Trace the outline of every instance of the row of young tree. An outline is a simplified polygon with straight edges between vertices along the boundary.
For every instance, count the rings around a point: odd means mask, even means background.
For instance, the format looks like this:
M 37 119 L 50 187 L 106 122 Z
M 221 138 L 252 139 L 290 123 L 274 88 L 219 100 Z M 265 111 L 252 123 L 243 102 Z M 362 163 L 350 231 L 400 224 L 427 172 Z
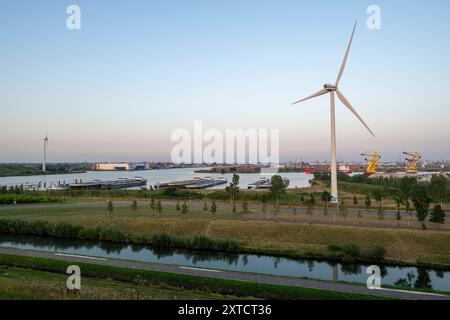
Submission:
M 239 184 L 240 178 L 238 174 L 233 174 L 232 180 L 225 190 L 230 200 L 232 212 L 237 213 L 236 204 L 236 198 L 240 190 Z M 282 176 L 276 175 L 271 178 L 271 186 L 269 190 L 269 195 L 276 199 L 276 208 L 279 208 L 279 197 L 286 189 L 283 183 Z M 157 201 L 150 196 L 150 203 L 149 205 L 151 209 L 161 214 L 164 209 L 160 200 Z M 176 202 L 176 211 L 179 211 L 184 214 L 189 213 L 189 207 L 185 200 L 181 206 L 179 201 Z M 204 203 L 203 211 L 210 211 L 210 215 L 215 215 L 217 211 L 217 206 L 215 201 L 208 207 L 208 203 Z M 248 203 L 246 199 L 242 203 L 242 213 L 249 213 Z M 112 200 L 107 200 L 107 210 L 109 214 L 114 211 Z M 136 199 L 131 202 L 131 210 L 136 211 L 138 207 Z M 263 199 L 264 206 L 267 201 L 266 196 Z
M 396 203 L 396 219 L 401 221 L 401 205 L 405 205 L 405 210 L 410 216 L 413 209 L 415 210 L 417 219 L 421 224 L 423 228 L 426 228 L 425 222 L 428 217 L 429 221 L 438 224 L 444 224 L 446 217 L 446 215 L 440 203 L 435 203 L 433 208 L 430 213 L 429 211 L 432 199 L 423 188 L 423 185 L 417 184 L 421 187 L 414 188 L 410 198 L 393 197 Z M 317 204 L 316 194 L 312 192 L 309 195 L 301 194 L 299 199 L 302 204 L 306 206 L 306 213 L 311 216 L 313 211 L 313 207 Z M 320 193 L 320 200 L 324 205 L 324 215 L 328 215 L 328 208 L 332 197 L 328 191 L 324 191 Z M 379 203 L 377 210 L 377 215 L 380 220 L 383 220 L 385 211 L 383 205 L 383 197 L 375 195 L 374 197 Z M 337 207 L 340 215 L 344 217 L 348 216 L 348 209 L 344 198 L 342 197 Z M 372 208 L 372 199 L 368 193 L 363 201 L 366 209 Z M 357 197 L 353 195 L 353 204 L 358 206 L 359 202 Z M 361 210 L 358 210 L 358 217 L 361 218 L 362 214 Z M 297 208 L 293 207 L 294 216 Z M 410 205 L 412 201 L 413 207 Z
M 445 174 L 434 174 L 429 181 L 419 181 L 416 176 L 394 177 L 381 177 L 371 178 L 366 176 L 360 175 L 349 176 L 344 174 L 339 174 L 339 182 L 347 182 L 372 185 L 373 189 L 372 193 L 374 197 L 378 198 L 387 197 L 398 197 L 402 199 L 410 198 L 415 193 L 425 191 L 427 197 L 431 198 L 433 202 L 441 204 L 450 201 L 450 180 Z M 314 180 L 321 181 L 330 181 L 330 175 L 327 173 L 314 173 Z
M 150 199 L 149 205 L 150 209 L 159 214 L 163 213 L 163 205 L 160 200 L 156 201 L 154 199 Z M 175 207 L 176 211 L 180 211 L 181 213 L 185 214 L 189 213 L 190 209 L 186 201 L 182 205 L 178 200 Z M 209 211 L 211 215 L 215 215 L 217 211 L 217 206 L 214 200 L 211 205 L 208 207 L 207 203 L 204 203 L 203 211 Z M 107 208 L 108 216 L 114 212 L 114 206 L 112 200 L 107 200 Z M 130 207 L 132 211 L 138 211 L 138 204 L 137 200 L 132 200 Z

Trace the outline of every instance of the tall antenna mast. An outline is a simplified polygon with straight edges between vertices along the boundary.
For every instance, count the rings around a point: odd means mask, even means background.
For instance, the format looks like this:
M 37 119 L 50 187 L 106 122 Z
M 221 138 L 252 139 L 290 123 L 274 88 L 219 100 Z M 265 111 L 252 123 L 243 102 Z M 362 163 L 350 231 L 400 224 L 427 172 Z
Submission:
M 44 144 L 44 150 L 43 159 L 42 170 L 45 174 L 46 170 L 47 154 L 48 139 L 47 135 L 47 133 L 44 139 L 43 138 Z

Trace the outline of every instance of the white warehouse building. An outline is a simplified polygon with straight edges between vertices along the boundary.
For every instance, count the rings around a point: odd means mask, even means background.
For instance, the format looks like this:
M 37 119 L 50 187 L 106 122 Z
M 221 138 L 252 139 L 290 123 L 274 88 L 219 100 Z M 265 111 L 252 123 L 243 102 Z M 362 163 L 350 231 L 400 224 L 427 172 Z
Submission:
M 127 171 L 134 170 L 134 166 L 132 164 L 128 163 L 97 163 L 93 165 L 93 170 L 98 171 Z

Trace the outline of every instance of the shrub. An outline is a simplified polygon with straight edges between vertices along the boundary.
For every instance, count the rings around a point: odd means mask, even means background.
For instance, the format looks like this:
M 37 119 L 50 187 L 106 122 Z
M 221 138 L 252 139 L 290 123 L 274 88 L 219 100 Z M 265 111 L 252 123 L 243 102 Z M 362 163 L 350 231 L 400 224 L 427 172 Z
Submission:
M 17 195 L 8 194 L 4 195 L 0 195 L 0 205 L 8 205 L 16 203 L 17 204 L 22 204 L 43 203 L 53 203 L 60 202 L 61 200 L 57 198 L 45 197 L 41 196 L 21 195 Z
M 336 252 L 341 250 L 341 246 L 337 245 L 330 244 L 332 245 L 328 245 L 328 249 L 331 251 Z
M 85 228 L 81 230 L 80 231 L 78 234 L 78 238 L 84 240 L 99 240 L 99 231 L 98 229 L 90 228 Z
M 118 242 L 140 244 L 149 244 L 156 247 L 171 248 L 182 248 L 200 250 L 235 252 L 240 248 L 236 241 L 228 240 L 215 240 L 202 235 L 198 235 L 191 237 L 177 237 L 168 235 L 163 233 L 154 235 L 150 238 L 140 235 L 131 235 L 123 231 L 112 225 L 102 226 L 94 228 L 90 228 L 64 223 L 51 223 L 44 221 L 33 221 L 0 219 L 0 233 L 40 235 L 88 240 Z
M 376 261 L 380 261 L 384 260 L 384 257 L 386 253 L 386 248 L 383 246 L 378 244 L 373 246 L 368 255 L 368 257 L 372 260 Z
M 181 189 L 173 187 L 162 188 L 161 195 L 162 197 L 171 198 L 193 199 L 201 199 L 205 196 L 202 193 L 194 192 L 185 189 Z
M 329 245 L 327 250 L 337 253 L 342 259 L 344 261 L 352 262 L 361 257 L 361 252 L 360 247 L 354 244 L 348 244 L 343 246 L 335 245 Z
M 354 244 L 349 244 L 348 245 L 344 245 L 341 249 L 344 254 L 349 257 L 354 258 L 358 258 L 361 254 L 361 252 L 360 247 Z
M 181 211 L 183 214 L 187 214 L 189 212 L 189 208 L 186 203 L 185 201 L 182 206 Z
M 153 235 L 151 239 L 151 243 L 153 246 L 160 247 L 168 248 L 173 246 L 173 242 L 171 237 L 169 235 L 162 233 L 164 234 L 157 234 Z
M 215 201 L 213 201 L 211 206 L 210 209 L 210 213 L 211 215 L 215 215 L 217 211 L 217 206 Z
M 106 226 L 102 226 L 95 228 L 98 233 L 98 240 L 116 242 L 129 242 L 130 238 L 126 233 L 118 229 L 114 226 L 110 225 Z
M 46 233 L 51 236 L 66 238 L 77 238 L 79 233 L 83 228 L 82 226 L 69 224 L 67 223 L 56 223 L 50 224 L 51 223 L 47 224 L 47 229 Z M 30 222 L 33 230 L 35 230 L 34 222 Z

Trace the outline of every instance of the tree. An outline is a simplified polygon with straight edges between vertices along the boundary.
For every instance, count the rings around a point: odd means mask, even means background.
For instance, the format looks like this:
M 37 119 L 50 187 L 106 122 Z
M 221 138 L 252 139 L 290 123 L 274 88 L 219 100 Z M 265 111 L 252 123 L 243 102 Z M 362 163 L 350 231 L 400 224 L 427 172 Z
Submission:
M 152 198 L 151 198 L 150 203 L 150 207 L 153 211 L 155 208 L 155 200 Z
M 410 202 L 408 198 L 404 199 L 405 210 L 408 215 L 408 227 L 410 224 L 411 210 L 411 206 Z
M 310 195 L 310 199 L 309 201 L 310 205 L 315 205 L 316 202 L 315 197 L 313 192 L 311 192 Z
M 399 183 L 400 189 L 402 193 L 402 198 L 407 199 L 408 199 L 411 197 L 413 190 L 417 184 L 417 179 L 414 177 L 407 177 L 409 176 L 401 178 Z
M 357 197 L 355 195 L 353 198 L 353 204 L 357 205 L 358 203 Z
M 321 201 L 325 203 L 324 211 L 324 215 L 327 216 L 328 214 L 328 204 L 331 200 L 332 199 L 331 194 L 327 191 L 323 191 L 321 194 Z
M 345 203 L 344 198 L 342 198 L 339 204 L 339 212 L 342 217 L 346 218 L 348 214 L 347 207 Z
M 443 224 L 445 221 L 445 213 L 442 209 L 441 205 L 435 205 L 433 211 L 431 212 L 429 221 L 435 223 L 439 224 Z
M 310 202 L 307 204 L 307 208 L 306 212 L 309 217 L 309 223 L 311 223 L 311 219 L 313 214 L 313 206 Z
M 381 204 L 380 204 L 377 210 L 377 215 L 379 220 L 383 220 L 384 218 L 384 209 Z
M 448 178 L 441 174 L 437 174 L 439 175 L 434 175 L 431 177 L 429 189 L 430 190 L 430 194 L 433 199 L 434 203 L 439 203 L 442 208 L 442 203 L 445 196 L 449 181 Z
M 411 211 L 411 205 L 409 199 L 405 199 L 404 201 L 406 213 L 407 212 L 409 215 Z
M 234 206 L 235 199 L 237 194 L 239 191 L 239 184 L 240 176 L 235 173 L 234 172 L 232 179 L 229 186 L 226 187 L 225 190 L 229 196 L 230 197 L 231 205 Z
M 176 211 L 180 211 L 181 208 L 180 207 L 179 201 L 177 201 L 176 206 Z
M 216 201 L 213 201 L 210 207 L 210 215 L 213 216 L 215 215 L 217 210 L 217 206 L 215 202 Z
M 107 205 L 107 210 L 109 216 L 114 210 L 113 204 L 111 200 L 108 200 Z
M 304 198 L 304 195 L 302 194 L 301 193 L 300 200 L 303 204 L 305 200 Z
M 383 195 L 381 190 L 379 189 L 374 189 L 372 192 L 372 196 L 373 196 L 375 200 L 381 202 Z
M 370 208 L 371 206 L 371 199 L 369 194 L 366 195 L 365 204 L 366 208 Z
M 380 202 L 381 207 L 385 207 L 383 205 L 383 200 L 385 195 L 385 191 L 384 187 L 381 189 L 376 189 L 372 191 L 372 195 L 373 195 L 375 200 L 379 202 Z
M 131 209 L 134 211 L 136 211 L 138 209 L 138 205 L 136 200 L 133 200 L 131 205 Z
M 266 212 L 267 197 L 263 196 L 261 200 L 262 204 L 262 213 L 265 214 Z
M 163 209 L 162 206 L 161 201 L 158 200 L 156 205 L 156 209 L 159 214 L 161 214 Z
M 327 191 L 323 191 L 321 194 L 321 201 L 326 203 L 330 202 L 332 198 L 330 193 Z
M 276 204 L 277 210 L 279 207 L 279 195 L 285 191 L 285 188 L 282 177 L 279 175 L 274 175 L 273 177 L 272 175 L 271 182 L 270 191 L 276 198 Z
M 395 198 L 394 196 L 394 200 L 396 204 L 396 218 L 397 220 L 401 220 L 400 207 L 402 203 L 403 205 L 403 201 L 400 197 L 396 196 Z
M 189 211 L 189 209 L 186 203 L 186 202 L 185 200 L 182 206 L 181 211 L 183 214 L 187 214 Z
M 412 201 L 416 210 L 416 216 L 418 221 L 422 223 L 422 228 L 426 230 L 425 221 L 425 220 L 428 215 L 429 206 L 431 202 L 431 198 L 428 195 L 426 188 L 423 184 L 417 184 L 413 190 L 412 195 Z

